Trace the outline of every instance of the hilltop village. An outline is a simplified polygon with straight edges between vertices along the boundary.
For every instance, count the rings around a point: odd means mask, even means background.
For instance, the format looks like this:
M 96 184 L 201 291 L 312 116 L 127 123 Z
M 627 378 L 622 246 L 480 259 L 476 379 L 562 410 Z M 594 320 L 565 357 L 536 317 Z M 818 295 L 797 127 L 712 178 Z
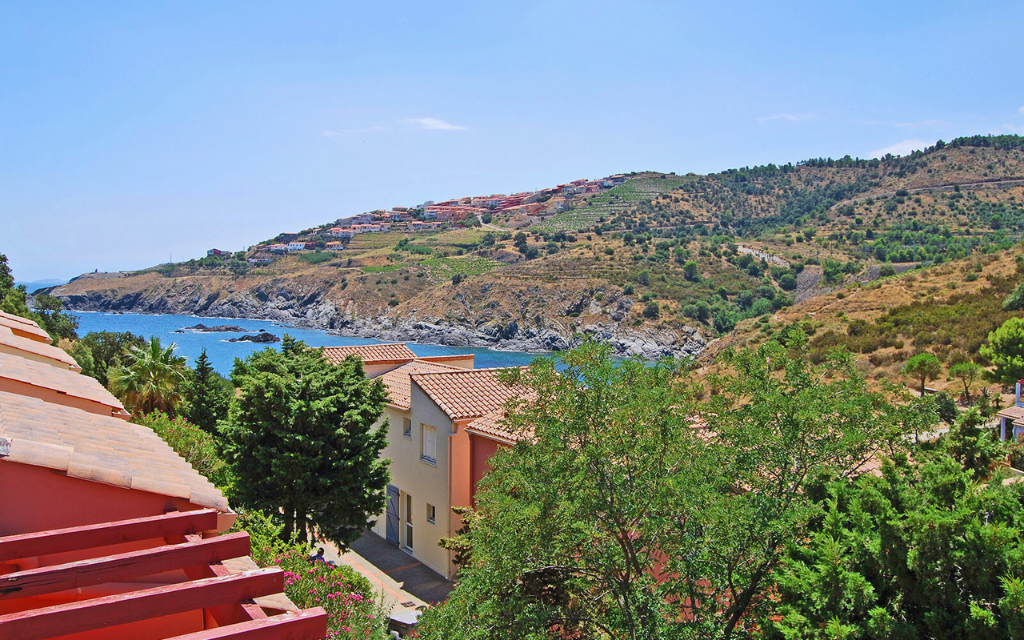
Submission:
M 434 231 L 448 225 L 463 226 L 489 225 L 493 215 L 513 216 L 517 215 L 534 216 L 546 211 L 555 213 L 565 211 L 576 195 L 596 194 L 623 184 L 627 178 L 622 175 L 614 175 L 598 180 L 580 179 L 548 189 L 506 195 L 498 194 L 454 199 L 438 202 L 430 201 L 411 207 L 393 207 L 390 211 L 378 210 L 337 219 L 332 226 L 323 226 L 296 233 L 281 233 L 270 242 L 258 244 L 250 248 L 246 260 L 253 266 L 273 263 L 275 256 L 293 252 L 324 250 L 331 251 L 343 251 L 347 241 L 357 235 L 366 233 L 413 232 Z M 229 255 L 227 251 L 212 249 L 207 252 L 207 257 Z

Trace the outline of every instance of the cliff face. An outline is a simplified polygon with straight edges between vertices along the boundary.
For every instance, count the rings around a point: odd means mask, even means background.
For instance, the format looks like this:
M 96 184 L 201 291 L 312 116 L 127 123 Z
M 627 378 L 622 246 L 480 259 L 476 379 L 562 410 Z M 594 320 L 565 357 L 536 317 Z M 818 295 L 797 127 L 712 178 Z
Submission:
M 225 318 L 263 319 L 335 332 L 341 335 L 400 341 L 527 351 L 555 351 L 567 349 L 589 336 L 608 343 L 618 355 L 650 358 L 699 355 L 707 345 L 699 329 L 674 321 L 646 322 L 638 312 L 644 307 L 615 287 L 583 280 L 569 284 L 526 284 L 486 277 L 456 285 L 445 283 L 424 287 L 407 301 L 393 307 L 358 281 L 349 286 L 334 278 L 303 276 L 270 278 L 214 276 L 165 277 L 155 273 L 139 274 L 101 274 L 84 276 L 51 291 L 73 310 L 181 314 Z

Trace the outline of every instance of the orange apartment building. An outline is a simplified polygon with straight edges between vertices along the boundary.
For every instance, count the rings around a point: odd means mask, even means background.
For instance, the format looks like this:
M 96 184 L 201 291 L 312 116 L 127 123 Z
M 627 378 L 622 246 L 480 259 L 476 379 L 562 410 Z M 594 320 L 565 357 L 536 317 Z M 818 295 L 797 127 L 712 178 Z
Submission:
M 529 397 L 529 389 L 508 387 L 498 380 L 501 369 L 473 369 L 474 356 L 417 357 L 404 343 L 325 348 L 325 358 L 336 363 L 348 356 L 362 357 L 366 377 L 382 379 L 389 394 L 389 401 L 381 421 L 388 423 L 388 444 L 382 455 L 391 460 L 391 483 L 388 487 L 387 507 L 373 527 L 373 532 L 411 555 L 447 579 L 453 579 L 455 571 L 451 552 L 438 546 L 439 539 L 453 536 L 461 526 L 461 518 L 452 511 L 452 507 L 472 506 L 476 484 L 489 468 L 489 460 L 499 448 L 514 445 L 515 437 L 500 428 L 503 407 L 510 399 Z

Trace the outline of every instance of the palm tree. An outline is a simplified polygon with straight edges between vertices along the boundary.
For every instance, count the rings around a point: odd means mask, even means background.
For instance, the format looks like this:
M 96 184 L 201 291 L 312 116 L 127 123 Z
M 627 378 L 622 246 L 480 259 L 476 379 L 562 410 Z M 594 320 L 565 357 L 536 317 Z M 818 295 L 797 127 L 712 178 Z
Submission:
M 157 409 L 171 415 L 181 399 L 179 386 L 185 379 L 185 358 L 174 354 L 177 345 L 173 343 L 165 349 L 157 336 L 152 336 L 148 344 L 142 347 L 133 345 L 127 354 L 128 364 L 113 370 L 109 376 L 109 388 L 131 411 L 147 414 Z

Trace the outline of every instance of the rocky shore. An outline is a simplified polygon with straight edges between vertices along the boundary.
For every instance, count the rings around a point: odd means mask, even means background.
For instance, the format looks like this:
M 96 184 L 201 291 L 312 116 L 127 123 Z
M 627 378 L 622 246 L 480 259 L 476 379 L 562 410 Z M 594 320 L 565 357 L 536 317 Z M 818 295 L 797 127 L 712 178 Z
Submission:
M 362 309 L 350 300 L 338 304 L 320 294 L 297 295 L 289 289 L 278 289 L 270 295 L 244 290 L 225 296 L 181 295 L 145 295 L 137 291 L 122 296 L 63 294 L 58 287 L 54 292 L 70 310 L 172 314 L 183 314 L 226 319 L 257 319 L 328 331 L 339 335 L 399 342 L 412 342 L 461 347 L 483 347 L 501 350 L 535 352 L 567 350 L 590 336 L 610 345 L 616 355 L 655 359 L 668 356 L 683 357 L 699 355 L 708 345 L 698 328 L 671 322 L 633 326 L 628 311 L 637 303 L 628 296 L 609 296 L 598 302 L 596 298 L 584 297 L 568 300 L 568 306 L 546 316 L 536 315 L 528 322 L 508 319 L 508 314 L 466 312 L 453 308 L 445 317 L 407 311 Z

